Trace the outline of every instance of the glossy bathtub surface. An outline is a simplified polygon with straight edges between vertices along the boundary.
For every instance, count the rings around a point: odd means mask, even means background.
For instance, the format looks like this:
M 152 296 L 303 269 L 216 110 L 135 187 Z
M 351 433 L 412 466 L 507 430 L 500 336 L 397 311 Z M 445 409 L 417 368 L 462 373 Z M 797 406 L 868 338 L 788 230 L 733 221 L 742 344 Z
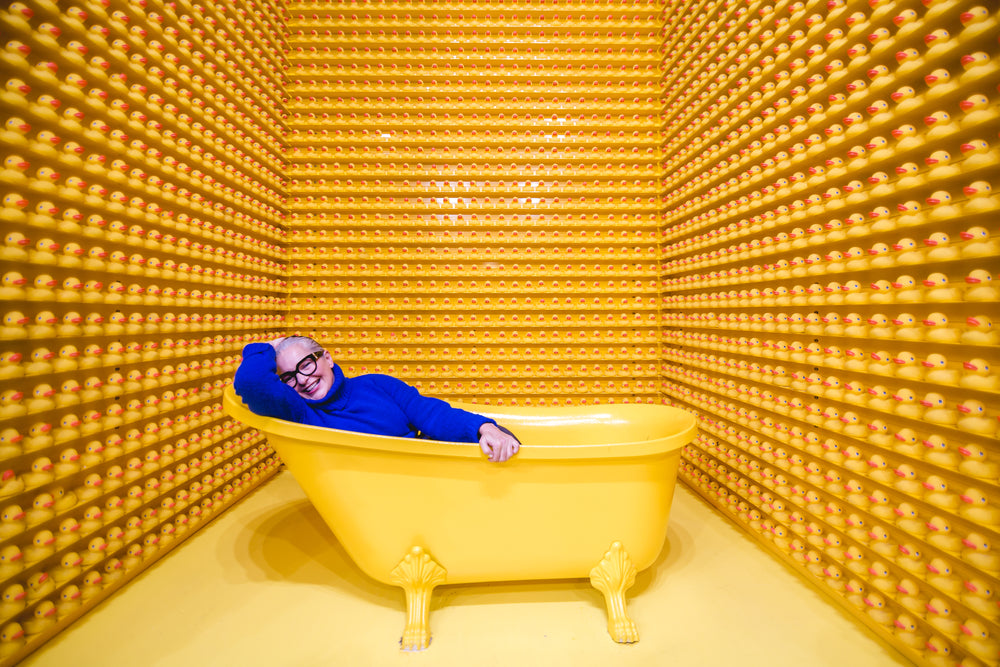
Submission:
M 494 406 L 454 405 L 493 417 L 518 435 L 523 447 L 511 461 L 490 464 L 477 445 L 368 435 L 296 424 L 252 414 L 229 387 L 224 397 L 225 412 L 264 433 L 359 568 L 374 578 L 389 584 L 389 574 L 411 548 L 420 546 L 447 570 L 446 583 L 586 577 L 614 541 L 621 542 L 638 571 L 650 566 L 663 547 L 681 447 L 692 440 L 696 431 L 694 416 L 680 409 L 650 405 L 581 406 L 553 408 L 498 408 Z

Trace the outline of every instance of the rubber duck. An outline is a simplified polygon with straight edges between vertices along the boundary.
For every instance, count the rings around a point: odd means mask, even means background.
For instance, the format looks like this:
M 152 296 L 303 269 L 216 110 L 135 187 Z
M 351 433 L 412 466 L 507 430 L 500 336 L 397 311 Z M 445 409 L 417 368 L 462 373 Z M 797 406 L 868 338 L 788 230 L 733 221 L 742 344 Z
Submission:
M 973 656 L 988 663 L 995 660 L 995 656 L 1000 652 L 1000 642 L 990 637 L 989 631 L 985 624 L 974 618 L 966 620 L 960 627 L 963 634 L 958 637 L 958 643 L 966 651 Z
M 13 504 L 5 507 L 0 514 L 0 539 L 7 540 L 25 531 L 28 527 L 25 513 L 19 505 Z
M 978 489 L 969 486 L 960 496 L 963 504 L 959 507 L 959 515 L 963 518 L 992 529 L 1000 525 L 1000 509 L 991 503 L 985 493 Z
M 35 459 L 32 463 L 30 469 L 20 476 L 26 490 L 34 489 L 54 481 L 55 477 L 52 471 L 53 466 L 51 460 L 47 457 L 43 456 Z
M 79 531 L 80 525 L 76 518 L 72 517 L 68 517 L 60 521 L 56 538 L 56 550 L 61 550 L 65 549 L 76 542 L 80 539 Z
M 948 386 L 957 386 L 962 373 L 956 368 L 950 366 L 946 358 L 942 355 L 938 353 L 932 353 L 921 363 L 927 370 L 924 376 L 925 381 Z M 931 419 L 926 414 L 925 418 Z
M 55 538 L 50 530 L 44 529 L 34 535 L 31 542 L 23 549 L 23 553 L 24 563 L 26 567 L 42 561 L 54 554 L 55 550 L 54 546 Z
M 991 186 L 988 182 L 982 180 L 978 180 L 964 187 L 963 191 L 967 198 L 962 205 L 962 212 L 967 215 L 988 214 L 994 213 L 1000 209 L 1000 198 L 993 194 Z
M 980 6 L 976 6 L 961 13 L 959 17 L 963 27 L 961 33 L 962 40 L 970 40 L 975 37 L 995 29 L 998 21 L 997 17 L 993 14 L 986 7 Z
M 962 242 L 960 253 L 962 258 L 976 258 L 995 257 L 1000 251 L 1000 239 L 995 238 L 991 239 L 990 234 L 984 227 L 976 226 L 961 232 L 960 235 Z
M 892 284 L 893 289 L 897 290 L 892 299 L 897 303 L 921 303 L 924 299 L 924 291 L 918 287 L 917 282 L 912 276 L 904 274 L 898 277 Z
M 923 484 L 927 491 L 924 496 L 924 501 L 948 512 L 955 512 L 958 508 L 961 501 L 958 495 L 949 491 L 947 481 L 937 475 L 932 475 L 927 478 Z
M 103 576 L 104 586 L 106 589 L 115 586 L 121 581 L 124 576 L 125 572 L 122 562 L 117 558 L 111 558 L 105 561 L 103 568 Z
M 31 508 L 25 514 L 25 520 L 27 527 L 32 527 L 54 518 L 55 514 L 53 509 L 54 499 L 50 493 L 43 493 L 36 496 L 33 500 Z
M 881 340 L 890 339 L 894 337 L 894 330 L 886 316 L 880 313 L 875 313 L 866 321 L 870 326 L 868 333 L 870 338 Z
M 985 95 L 979 94 L 974 94 L 962 101 L 959 105 L 964 114 L 960 124 L 962 129 L 970 129 L 975 127 L 979 127 L 985 124 L 994 122 L 1000 115 L 996 108 L 991 105 L 989 100 Z
M 87 602 L 94 599 L 102 590 L 103 579 L 99 573 L 95 571 L 89 571 L 84 575 L 80 590 L 81 594 L 80 598 L 82 602 Z
M 908 351 L 905 351 L 898 354 L 894 360 L 899 366 L 895 375 L 901 379 L 914 380 L 927 380 L 924 369 L 925 363 L 918 363 L 916 356 Z
M 35 606 L 30 618 L 24 620 L 22 624 L 25 633 L 29 641 L 34 637 L 44 632 L 53 626 L 56 621 L 56 611 L 54 602 L 50 600 L 44 600 Z
M 897 403 L 894 409 L 894 413 L 899 416 L 910 419 L 919 420 L 922 418 L 925 409 L 917 399 L 916 394 L 908 388 L 904 387 L 897 390 L 893 397 Z
M 961 213 L 959 207 L 955 206 L 951 194 L 943 190 L 939 190 L 932 193 L 932 195 L 926 199 L 926 203 L 932 207 L 929 211 L 927 217 L 929 221 L 943 221 L 952 220 L 960 217 Z M 953 256 L 947 257 L 942 257 L 942 259 L 954 259 L 958 254 L 956 251 Z M 936 235 L 932 235 L 930 239 L 934 239 Z M 946 244 L 948 239 L 944 239 Z M 945 253 L 938 253 L 937 254 L 942 255 Z M 939 232 L 937 234 L 944 234 Z
M 948 276 L 940 272 L 936 272 L 929 275 L 923 282 L 925 288 L 922 301 L 926 303 L 939 302 L 957 302 L 962 300 L 962 292 L 957 288 L 949 286 Z
M 83 594 L 80 588 L 74 584 L 70 584 L 61 589 L 59 600 L 56 604 L 56 615 L 58 620 L 62 620 L 76 613 L 82 606 L 83 598 Z
M 975 316 L 967 318 L 965 330 L 961 333 L 959 341 L 961 344 L 968 345 L 984 346 L 995 345 L 1000 341 L 1000 336 L 993 330 L 992 321 L 988 316 Z
M 19 583 L 14 583 L 5 587 L 0 598 L 0 619 L 9 619 L 21 612 L 26 606 L 25 598 L 26 592 L 23 586 Z
M 927 605 L 927 622 L 945 635 L 951 637 L 957 637 L 961 632 L 961 622 L 954 617 L 951 604 L 945 599 L 941 597 L 933 597 Z M 940 648 L 936 652 L 941 653 Z
M 958 381 L 958 386 L 971 389 L 975 389 L 983 391 L 996 391 L 1000 386 L 1000 377 L 994 375 L 991 371 L 989 364 L 984 359 L 978 358 L 974 358 L 969 361 L 963 363 L 963 370 Z
M 56 338 L 56 329 L 53 325 L 59 321 L 51 310 L 45 310 L 36 314 L 32 324 L 29 324 L 26 328 L 27 337 L 33 339 Z M 30 320 L 22 316 L 16 320 L 22 324 L 27 324 Z M 13 313 L 17 316 L 21 313 Z M 25 337 L 22 333 L 22 338 Z M 22 332 L 26 330 L 22 329 Z
M 15 545 L 8 545 L 0 549 L 0 580 L 9 580 L 21 572 L 25 566 L 22 553 L 19 547 Z
M 28 414 L 43 412 L 55 409 L 56 404 L 53 398 L 55 391 L 52 386 L 47 383 L 42 383 L 35 386 L 30 397 L 26 397 L 25 406 Z
M 938 312 L 934 312 L 929 315 L 922 322 L 926 332 L 924 336 L 925 340 L 930 342 L 945 343 L 959 343 L 960 331 L 949 326 L 948 318 L 942 313 Z
M 916 471 L 908 464 L 903 463 L 894 470 L 897 478 L 893 484 L 895 489 L 912 497 L 918 498 L 922 497 L 924 490 L 921 483 L 918 481 Z M 908 510 L 901 505 L 898 509 L 902 510 L 904 513 L 897 512 L 898 519 L 897 524 L 904 518 L 904 514 L 909 515 Z M 909 532 L 914 533 L 912 525 L 909 529 L 903 528 Z
M 924 142 L 923 138 L 919 136 L 916 127 L 908 123 L 900 126 L 892 130 L 891 134 L 896 141 L 895 152 L 905 152 L 920 146 Z
M 967 86 L 975 86 L 983 81 L 995 76 L 1000 69 L 996 63 L 992 61 L 988 53 L 982 51 L 978 51 L 970 54 L 963 55 L 960 60 L 964 72 L 959 78 L 959 84 L 964 87 Z
M 911 313 L 901 313 L 891 321 L 896 328 L 893 335 L 896 340 L 907 341 L 921 341 L 924 337 L 924 332 L 919 326 L 917 319 Z M 896 374 L 899 375 L 899 370 Z M 896 363 L 903 363 L 898 361 Z
M 909 614 L 902 614 L 897 617 L 893 623 L 894 627 L 893 632 L 894 637 L 903 645 L 918 651 L 925 651 L 928 640 L 928 636 L 926 632 L 922 630 L 922 624 L 918 624 L 917 619 Z M 913 612 L 917 617 L 922 618 L 927 609 L 921 608 L 920 612 Z
M 76 488 L 73 492 L 81 503 L 88 502 L 101 495 L 102 491 L 101 487 L 103 483 L 102 477 L 94 472 L 85 477 L 82 485 Z
M 61 585 L 69 581 L 78 576 L 82 573 L 82 567 L 84 560 L 78 553 L 71 551 L 62 555 L 58 565 L 50 569 L 49 573 L 57 585 Z
M 964 582 L 964 589 L 961 593 L 960 600 L 966 607 L 985 618 L 995 621 L 1000 616 L 1000 612 L 994 598 L 995 593 L 993 586 L 978 578 L 972 578 Z
M 892 248 L 896 253 L 894 257 L 895 264 L 902 265 L 910 265 L 925 263 L 925 251 L 918 249 L 917 242 L 910 238 L 904 238 L 893 244 Z
M 86 551 L 81 559 L 83 566 L 90 567 L 95 565 L 104 559 L 109 552 L 109 546 L 104 538 L 99 536 L 93 538 L 88 542 Z
M 993 436 L 997 430 L 997 420 L 988 415 L 982 402 L 972 399 L 968 399 L 963 401 L 956 406 L 960 414 L 957 419 L 956 426 L 959 430 L 975 434 Z

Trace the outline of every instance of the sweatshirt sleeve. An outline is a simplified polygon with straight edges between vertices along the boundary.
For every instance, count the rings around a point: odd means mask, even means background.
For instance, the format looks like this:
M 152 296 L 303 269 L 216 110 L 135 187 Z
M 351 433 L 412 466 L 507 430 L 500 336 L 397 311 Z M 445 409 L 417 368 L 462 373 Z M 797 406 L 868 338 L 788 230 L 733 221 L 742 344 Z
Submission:
M 418 430 L 423 436 L 431 439 L 449 442 L 479 442 L 479 430 L 484 423 L 497 423 L 489 418 L 451 406 L 444 400 L 421 395 L 416 388 L 396 378 L 386 375 L 373 374 L 368 377 L 397 404 L 404 413 L 412 426 Z
M 254 413 L 261 415 L 297 422 L 305 422 L 306 410 L 302 400 L 294 390 L 283 383 L 277 376 L 275 350 L 269 343 L 250 343 L 244 347 L 241 363 L 234 376 L 234 390 Z

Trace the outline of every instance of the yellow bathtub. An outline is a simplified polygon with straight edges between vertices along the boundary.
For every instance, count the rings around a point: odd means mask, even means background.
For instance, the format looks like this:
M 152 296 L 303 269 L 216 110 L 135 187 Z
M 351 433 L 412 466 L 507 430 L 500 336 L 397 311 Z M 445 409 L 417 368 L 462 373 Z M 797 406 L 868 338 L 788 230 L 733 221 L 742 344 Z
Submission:
M 402 642 L 403 649 L 423 649 L 430 641 L 428 614 L 431 591 L 436 585 L 518 580 L 588 578 L 605 596 L 609 615 L 608 630 L 617 642 L 637 642 L 636 627 L 627 615 L 624 592 L 632 584 L 636 573 L 654 563 L 664 544 L 681 448 L 696 436 L 695 417 L 681 409 L 658 405 L 628 405 L 514 408 L 453 404 L 489 416 L 511 429 L 523 444 L 518 454 L 505 463 L 490 463 L 477 445 L 371 435 L 297 424 L 252 413 L 229 386 L 223 398 L 225 413 L 263 432 L 355 563 L 373 579 L 404 588 L 408 612 Z

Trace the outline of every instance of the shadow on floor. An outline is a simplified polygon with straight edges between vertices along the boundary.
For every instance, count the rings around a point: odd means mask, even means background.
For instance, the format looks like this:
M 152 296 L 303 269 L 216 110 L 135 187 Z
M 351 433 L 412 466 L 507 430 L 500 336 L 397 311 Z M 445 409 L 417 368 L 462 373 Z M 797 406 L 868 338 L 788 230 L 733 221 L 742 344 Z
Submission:
M 245 572 L 239 576 L 252 581 L 269 581 L 331 587 L 386 608 L 404 610 L 402 590 L 371 579 L 357 567 L 311 503 L 305 499 L 297 499 L 266 510 L 250 522 L 242 525 L 235 540 L 237 561 L 245 565 Z M 515 582 L 489 582 L 438 587 L 432 599 L 432 608 L 498 604 L 513 602 L 581 602 L 600 609 L 604 608 L 603 596 L 584 579 Z M 660 577 L 678 576 L 693 554 L 691 534 L 672 521 L 660 555 L 652 566 L 638 573 L 634 585 L 628 592 L 628 599 L 638 598 Z

